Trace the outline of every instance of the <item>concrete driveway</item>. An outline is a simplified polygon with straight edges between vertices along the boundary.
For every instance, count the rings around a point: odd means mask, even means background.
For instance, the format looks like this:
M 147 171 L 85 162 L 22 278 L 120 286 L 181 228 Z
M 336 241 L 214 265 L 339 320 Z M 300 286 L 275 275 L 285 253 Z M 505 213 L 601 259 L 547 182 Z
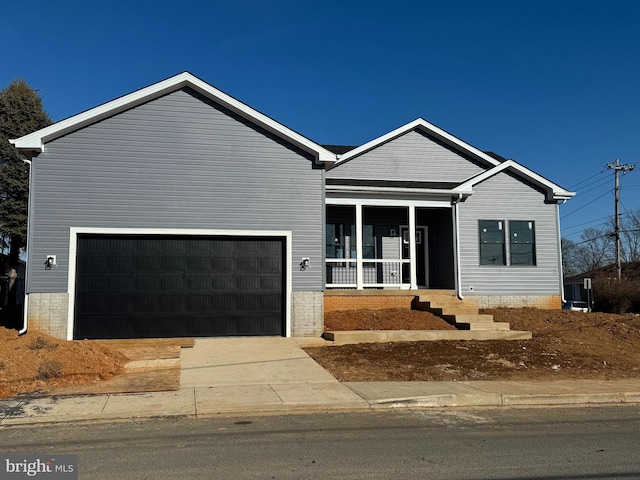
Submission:
M 182 349 L 180 391 L 194 391 L 198 413 L 210 413 L 240 409 L 250 406 L 260 406 L 261 410 L 281 410 L 285 405 L 293 408 L 305 406 L 322 405 L 338 408 L 362 406 L 366 403 L 361 397 L 339 382 L 305 353 L 292 338 L 276 337 L 235 337 L 231 338 L 196 338 L 194 348 Z

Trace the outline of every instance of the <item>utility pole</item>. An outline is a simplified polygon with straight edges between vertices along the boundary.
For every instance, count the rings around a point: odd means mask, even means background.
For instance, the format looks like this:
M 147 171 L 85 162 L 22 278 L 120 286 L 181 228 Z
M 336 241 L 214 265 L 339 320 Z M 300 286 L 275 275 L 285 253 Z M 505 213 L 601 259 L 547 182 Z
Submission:
M 614 169 L 615 181 L 615 231 L 614 229 L 615 241 L 616 267 L 617 278 L 619 282 L 621 279 L 621 275 L 620 230 L 620 220 L 619 205 L 620 201 L 619 182 L 619 172 L 622 170 L 623 174 L 634 169 L 634 164 L 620 164 L 619 159 L 615 159 L 615 163 L 611 162 L 607 163 L 607 169 Z

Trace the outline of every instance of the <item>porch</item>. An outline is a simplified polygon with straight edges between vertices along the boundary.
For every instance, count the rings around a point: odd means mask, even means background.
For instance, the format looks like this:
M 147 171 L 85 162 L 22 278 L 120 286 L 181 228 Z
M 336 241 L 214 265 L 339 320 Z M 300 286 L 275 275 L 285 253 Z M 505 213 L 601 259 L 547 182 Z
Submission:
M 450 202 L 437 202 L 436 206 L 391 206 L 356 204 L 352 205 L 336 204 L 327 206 L 325 233 L 325 285 L 328 290 L 337 289 L 417 290 L 422 289 L 456 289 L 455 243 L 455 211 Z

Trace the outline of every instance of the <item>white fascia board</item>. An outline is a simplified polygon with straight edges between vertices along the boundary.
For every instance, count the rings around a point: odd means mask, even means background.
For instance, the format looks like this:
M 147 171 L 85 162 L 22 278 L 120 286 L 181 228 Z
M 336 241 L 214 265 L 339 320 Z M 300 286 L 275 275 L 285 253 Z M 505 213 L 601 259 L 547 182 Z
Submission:
M 161 96 L 165 93 L 182 87 L 186 85 L 189 74 L 183 73 L 131 93 L 73 116 L 27 135 L 14 140 L 8 140 L 19 150 L 43 151 L 45 142 L 59 137 L 65 134 L 89 125 L 154 98 Z
M 91 124 L 180 88 L 187 86 L 194 88 L 213 100 L 277 135 L 291 142 L 306 151 L 315 155 L 319 162 L 333 164 L 336 160 L 336 155 L 307 138 L 243 103 L 187 72 L 177 75 L 66 119 L 20 138 L 9 140 L 18 150 L 37 151 L 41 153 L 44 149 L 44 143 L 68 133 Z
M 360 186 L 338 185 L 332 185 L 325 187 L 326 194 L 327 193 L 359 192 L 363 193 L 376 194 L 413 194 L 421 196 L 425 195 L 448 196 L 448 197 L 462 195 L 467 196 L 472 194 L 471 188 L 463 189 L 458 188 L 454 189 L 432 189 L 418 188 L 396 187 L 380 187 Z
M 423 199 L 417 199 L 414 197 L 395 197 L 391 198 L 373 197 L 352 196 L 345 194 L 342 196 L 333 196 L 325 198 L 325 205 L 353 206 L 356 205 L 390 207 L 406 207 L 411 206 L 425 208 L 451 208 L 452 200 L 441 197 L 426 197 Z
M 470 179 L 458 186 L 458 190 L 465 191 L 471 189 L 475 185 L 505 170 L 509 169 L 513 171 L 519 176 L 523 177 L 544 188 L 547 190 L 549 199 L 556 200 L 567 200 L 574 196 L 575 192 L 568 191 L 538 174 L 512 160 L 507 160 L 493 168 L 482 173 Z
M 477 157 L 494 166 L 501 164 L 492 157 L 423 119 L 419 118 L 388 133 L 377 138 L 339 157 L 338 162 L 336 162 L 336 166 L 350 159 L 387 142 L 401 135 L 417 128 L 421 128 L 447 143 L 457 147 L 473 156 Z

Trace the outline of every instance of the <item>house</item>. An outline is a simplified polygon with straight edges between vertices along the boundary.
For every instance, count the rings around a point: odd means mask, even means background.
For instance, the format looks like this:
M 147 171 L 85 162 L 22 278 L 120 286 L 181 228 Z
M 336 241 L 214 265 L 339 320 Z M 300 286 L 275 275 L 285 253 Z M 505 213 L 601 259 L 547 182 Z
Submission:
M 252 335 L 316 336 L 322 332 L 325 302 L 353 301 L 353 295 L 366 294 L 366 303 L 391 300 L 381 294 L 412 295 L 430 289 L 446 290 L 478 306 L 523 306 L 560 307 L 562 286 L 558 205 L 574 195 L 520 164 L 481 151 L 420 118 L 357 148 L 323 147 L 188 73 L 182 73 L 10 142 L 32 163 L 28 234 L 27 323 L 61 338 L 97 338 Z
M 634 286 L 640 283 L 640 261 L 629 261 L 621 264 L 621 285 L 617 280 L 617 265 L 613 263 L 563 279 L 565 302 L 582 302 L 589 303 L 599 311 L 607 311 L 614 312 L 620 310 L 620 304 L 628 303 L 626 310 L 635 312 L 640 311 L 640 306 Z

